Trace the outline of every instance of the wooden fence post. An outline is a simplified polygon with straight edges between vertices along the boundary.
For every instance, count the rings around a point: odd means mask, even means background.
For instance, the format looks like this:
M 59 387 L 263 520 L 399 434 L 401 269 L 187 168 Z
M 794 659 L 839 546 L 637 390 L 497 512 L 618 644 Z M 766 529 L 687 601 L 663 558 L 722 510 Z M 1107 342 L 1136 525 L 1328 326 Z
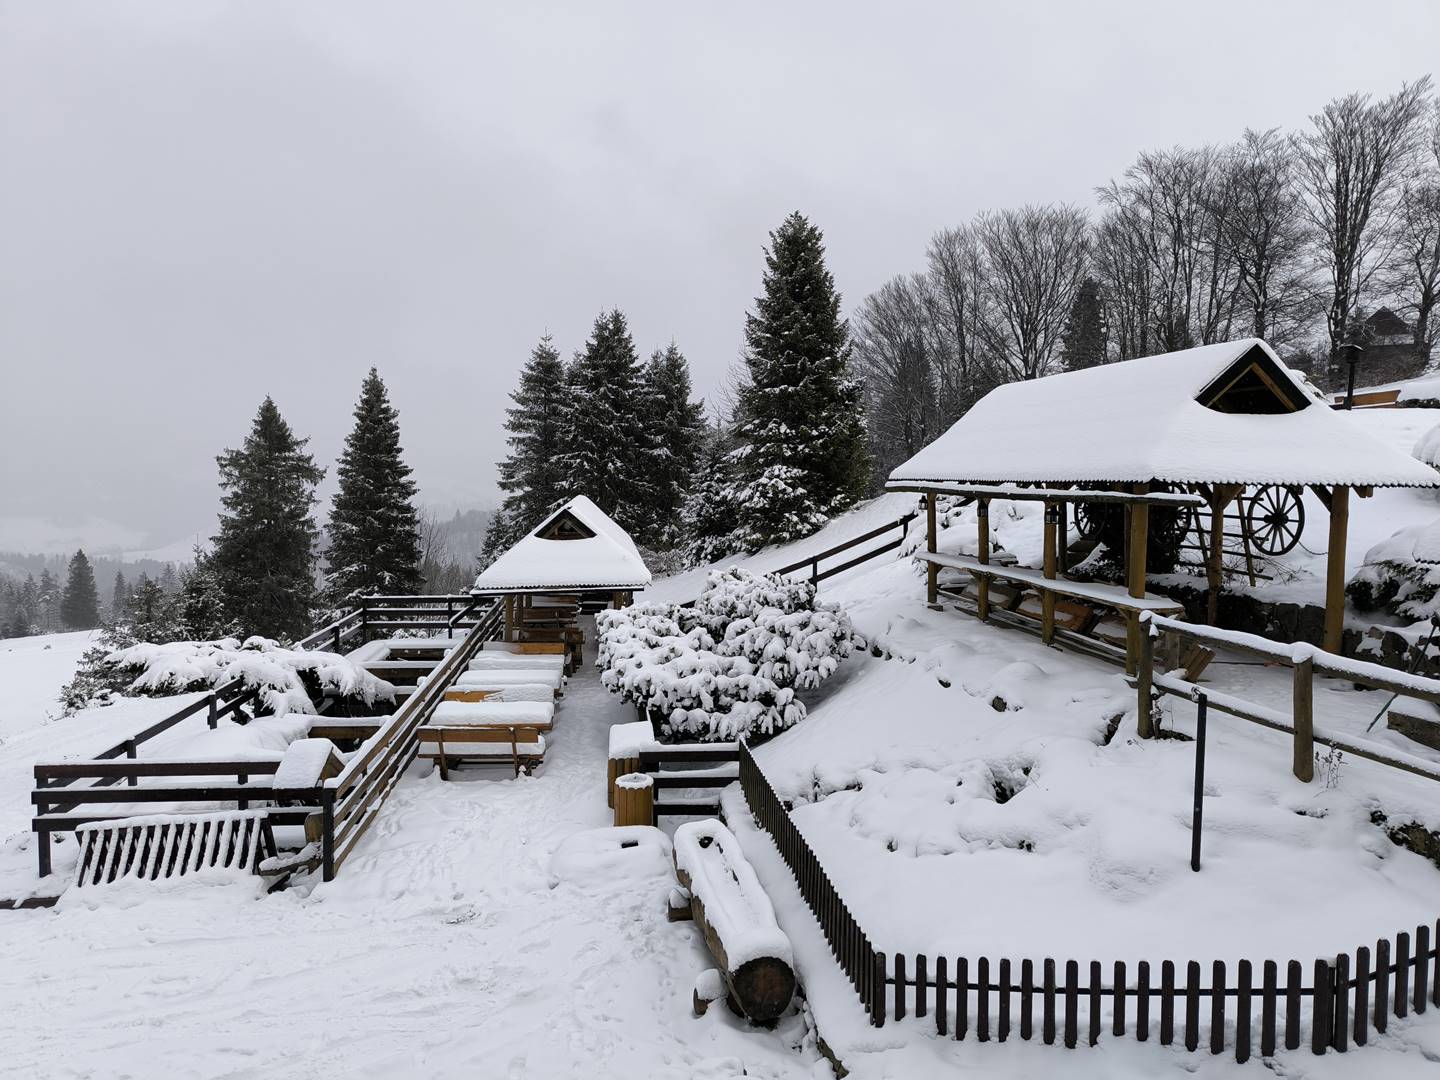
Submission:
M 937 497 L 935 493 L 931 492 L 925 494 L 927 539 L 927 551 L 932 554 L 936 553 L 937 537 L 937 521 L 936 517 Z M 932 562 L 927 562 L 927 603 L 932 605 L 936 603 L 938 598 L 938 566 Z
M 1137 733 L 1142 738 L 1149 738 L 1153 736 L 1152 699 L 1152 691 L 1154 660 L 1154 641 L 1149 620 L 1144 620 L 1139 624 L 1138 656 L 1136 670 L 1137 700 Z
M 977 501 L 977 526 L 978 536 L 977 559 L 982 564 L 989 564 L 990 557 L 989 499 L 980 497 Z M 977 582 L 977 599 L 978 617 L 982 620 L 987 620 L 989 613 L 989 592 L 990 580 L 988 576 L 980 575 Z
M 1044 505 L 1043 524 L 1043 571 L 1045 578 L 1052 580 L 1056 577 L 1057 565 L 1057 547 L 1058 513 L 1054 503 L 1047 500 Z M 1048 645 L 1054 638 L 1055 604 L 1055 594 L 1053 590 L 1046 588 L 1041 590 L 1042 616 L 1041 625 L 1043 642 Z
M 1149 509 L 1149 503 L 1137 502 L 1127 506 L 1128 517 L 1127 580 L 1129 596 L 1139 599 L 1145 595 Z M 1126 667 L 1127 673 L 1134 674 L 1138 661 L 1140 629 L 1137 612 L 1127 614 L 1127 636 Z M 1135 485 L 1135 494 L 1148 494 L 1149 484 Z
M 1343 639 L 1343 622 L 1345 602 L 1345 565 L 1350 489 L 1336 484 L 1331 493 L 1326 579 L 1326 597 L 1323 646 L 1325 650 L 1337 654 L 1342 653 Z
M 1309 783 L 1314 776 L 1313 725 L 1313 661 L 1308 657 L 1295 663 L 1293 669 L 1293 771 L 1295 776 L 1303 782 Z

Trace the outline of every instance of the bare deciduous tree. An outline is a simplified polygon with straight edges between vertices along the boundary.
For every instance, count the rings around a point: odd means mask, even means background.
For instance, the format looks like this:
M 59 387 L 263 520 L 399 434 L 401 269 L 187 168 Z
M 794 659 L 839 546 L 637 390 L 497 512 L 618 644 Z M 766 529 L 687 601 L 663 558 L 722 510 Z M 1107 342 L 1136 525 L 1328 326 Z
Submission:
M 1434 322 L 1436 307 L 1440 300 L 1440 103 L 1430 110 L 1425 153 L 1401 195 L 1398 204 L 1394 255 L 1387 284 L 1399 300 L 1398 307 L 1413 319 L 1415 346 L 1428 354 L 1440 334 L 1440 326 Z
M 1328 278 L 1326 316 L 1331 355 L 1350 337 L 1352 315 L 1394 243 L 1393 226 L 1402 193 L 1416 154 L 1431 83 L 1428 75 L 1377 102 L 1356 93 L 1333 101 L 1311 119 L 1313 129 L 1294 138 L 1300 178 L 1306 196 L 1304 204 Z
M 982 214 L 976 227 L 985 267 L 988 310 L 978 326 L 989 359 L 1010 380 L 1038 378 L 1050 372 L 1075 292 L 1086 271 L 1089 246 L 1089 225 L 1084 211 L 1068 205 L 1029 206 Z
M 994 383 L 994 376 L 982 354 L 980 324 L 985 319 L 987 308 L 986 275 L 981 248 L 974 228 L 967 226 L 942 230 L 933 236 L 926 252 L 930 286 L 941 317 L 935 361 L 938 385 L 938 409 L 942 420 L 948 425 L 970 408 Z
M 940 418 L 940 388 L 935 355 L 939 317 L 931 282 L 925 275 L 895 278 L 864 299 L 851 321 L 855 366 L 864 386 L 872 461 L 877 477 L 885 477 L 895 465 L 911 457 L 943 430 Z

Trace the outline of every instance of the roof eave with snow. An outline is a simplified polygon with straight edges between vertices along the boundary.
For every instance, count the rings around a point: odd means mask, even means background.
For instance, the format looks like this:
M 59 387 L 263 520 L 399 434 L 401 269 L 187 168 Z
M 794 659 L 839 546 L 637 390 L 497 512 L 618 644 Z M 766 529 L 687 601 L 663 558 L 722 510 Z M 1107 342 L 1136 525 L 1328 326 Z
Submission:
M 544 592 L 632 591 L 645 588 L 653 579 L 630 536 L 586 496 L 575 497 L 500 556 L 478 576 L 470 592 L 474 595 L 487 595 Z M 571 516 L 595 534 L 581 539 L 548 539 L 542 535 L 562 514 Z

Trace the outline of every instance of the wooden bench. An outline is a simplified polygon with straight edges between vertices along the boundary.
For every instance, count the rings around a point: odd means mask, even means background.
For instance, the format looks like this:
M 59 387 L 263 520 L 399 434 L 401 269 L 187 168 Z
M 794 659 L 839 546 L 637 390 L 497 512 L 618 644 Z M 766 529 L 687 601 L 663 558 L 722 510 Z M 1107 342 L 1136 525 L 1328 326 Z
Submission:
M 451 726 L 426 725 L 418 730 L 419 747 L 418 757 L 437 762 L 442 779 L 448 780 L 449 763 L 512 764 L 516 777 L 543 763 L 547 747 L 542 727 L 533 725 Z

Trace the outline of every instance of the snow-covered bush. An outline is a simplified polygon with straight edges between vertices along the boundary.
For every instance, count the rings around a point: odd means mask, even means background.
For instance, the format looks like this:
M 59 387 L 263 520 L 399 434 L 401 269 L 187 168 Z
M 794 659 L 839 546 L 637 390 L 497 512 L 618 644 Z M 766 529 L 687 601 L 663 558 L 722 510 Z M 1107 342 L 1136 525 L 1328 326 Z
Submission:
M 816 602 L 814 585 L 734 568 L 709 573 L 705 587 L 693 607 L 645 603 L 597 615 L 601 684 L 648 711 L 657 720 L 661 739 L 730 740 L 746 736 L 773 734 L 803 719 L 806 710 L 795 691 L 812 689 L 829 677 L 857 643 L 849 618 L 835 606 Z
M 125 693 L 150 696 L 170 695 L 220 687 L 241 678 L 246 688 L 259 687 L 257 706 L 260 714 L 315 713 L 313 699 L 325 691 L 366 705 L 394 699 L 394 688 L 340 654 L 286 649 L 270 639 L 253 636 L 242 642 L 232 637 L 213 641 L 180 641 L 163 644 L 141 643 L 111 652 L 104 660 L 110 667 L 131 677 Z
M 1347 595 L 1356 608 L 1363 611 L 1383 610 L 1395 616 L 1416 621 L 1428 619 L 1440 610 L 1440 518 L 1427 524 L 1401 529 L 1369 550 L 1362 565 L 1347 587 Z

